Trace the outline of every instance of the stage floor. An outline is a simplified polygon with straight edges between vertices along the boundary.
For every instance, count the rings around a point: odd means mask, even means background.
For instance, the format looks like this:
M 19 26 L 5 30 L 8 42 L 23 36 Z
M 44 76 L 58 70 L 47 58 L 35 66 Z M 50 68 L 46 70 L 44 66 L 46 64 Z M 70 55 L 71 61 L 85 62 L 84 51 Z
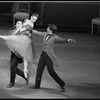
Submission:
M 31 75 L 29 84 L 27 87 L 25 84 L 25 80 L 18 76 L 16 76 L 16 83 L 14 87 L 9 89 L 9 88 L 5 87 L 8 85 L 9 81 L 10 69 L 9 65 L 10 51 L 7 47 L 2 39 L 0 39 L 0 98 L 42 98 L 57 98 L 74 99 L 78 98 L 82 99 L 84 98 L 85 99 L 92 98 L 90 99 L 96 98 L 100 98 L 100 36 L 87 34 L 64 32 L 58 32 L 58 35 L 65 38 L 72 38 L 76 40 L 76 44 L 67 43 L 61 44 L 55 44 L 54 51 L 59 62 L 61 66 L 59 68 L 55 68 L 56 71 L 61 78 L 65 81 L 66 85 L 66 92 L 62 93 L 60 88 L 58 84 L 54 81 L 48 73 L 46 68 L 45 68 L 42 80 L 41 87 L 39 90 L 35 90 L 30 88 L 33 84 L 34 86 L 35 74 L 33 70 L 33 75 Z M 42 48 L 42 38 L 35 36 L 34 35 L 34 39 L 36 50 L 36 51 L 38 58 L 39 58 Z M 1 28 L 0 31 L 0 35 L 7 35 L 10 29 L 9 27 L 7 28 Z M 22 64 L 18 66 L 20 67 L 18 68 L 23 68 L 23 64 Z M 34 64 L 34 68 L 35 67 L 38 65 Z

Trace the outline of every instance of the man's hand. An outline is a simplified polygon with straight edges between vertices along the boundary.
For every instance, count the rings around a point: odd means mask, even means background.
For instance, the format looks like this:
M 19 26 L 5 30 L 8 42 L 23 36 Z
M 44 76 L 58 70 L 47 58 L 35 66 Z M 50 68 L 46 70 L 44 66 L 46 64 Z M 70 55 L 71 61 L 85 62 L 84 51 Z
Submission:
M 74 43 L 75 44 L 76 43 L 74 39 L 68 39 L 68 42 Z

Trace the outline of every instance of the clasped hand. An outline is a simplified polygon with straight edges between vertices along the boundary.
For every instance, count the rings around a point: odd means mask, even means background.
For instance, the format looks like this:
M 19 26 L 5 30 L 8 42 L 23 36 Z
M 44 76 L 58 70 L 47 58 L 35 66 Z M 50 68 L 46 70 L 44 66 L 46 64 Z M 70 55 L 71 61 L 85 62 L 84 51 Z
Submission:
M 68 39 L 68 42 L 74 43 L 75 45 L 76 41 L 73 39 Z

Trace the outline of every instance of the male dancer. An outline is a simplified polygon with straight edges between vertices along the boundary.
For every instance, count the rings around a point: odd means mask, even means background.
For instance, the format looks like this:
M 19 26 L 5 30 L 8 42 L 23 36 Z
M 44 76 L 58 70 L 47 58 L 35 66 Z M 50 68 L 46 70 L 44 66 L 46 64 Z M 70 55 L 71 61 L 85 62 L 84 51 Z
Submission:
M 65 90 L 65 83 L 57 74 L 53 68 L 53 66 L 58 66 L 57 60 L 54 54 L 53 49 L 54 43 L 64 43 L 68 42 L 66 43 L 72 42 L 70 43 L 75 43 L 75 40 L 73 39 L 68 39 L 60 38 L 59 36 L 55 35 L 55 33 L 57 30 L 57 26 L 55 25 L 49 24 L 47 30 L 47 32 L 39 32 L 35 30 L 32 30 L 32 33 L 36 35 L 38 35 L 42 37 L 43 37 L 43 49 L 41 54 L 40 57 L 37 68 L 37 70 L 35 82 L 35 86 L 34 86 L 31 88 L 38 89 L 40 88 L 41 80 L 45 65 L 47 66 L 47 69 L 49 73 L 56 82 L 61 86 L 62 92 L 66 91 Z

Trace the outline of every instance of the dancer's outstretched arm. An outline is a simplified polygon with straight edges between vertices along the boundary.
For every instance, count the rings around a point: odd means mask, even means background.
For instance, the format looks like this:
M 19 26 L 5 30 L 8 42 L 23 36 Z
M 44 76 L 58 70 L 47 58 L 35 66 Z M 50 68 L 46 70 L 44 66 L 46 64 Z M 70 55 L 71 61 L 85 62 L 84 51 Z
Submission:
M 55 39 L 55 43 L 67 43 L 65 42 L 70 43 L 74 43 L 74 45 L 76 41 L 73 39 L 62 38 L 58 36 L 56 36 Z
M 36 30 L 32 30 L 32 34 L 42 37 L 45 37 L 43 36 L 48 33 L 39 31 Z

